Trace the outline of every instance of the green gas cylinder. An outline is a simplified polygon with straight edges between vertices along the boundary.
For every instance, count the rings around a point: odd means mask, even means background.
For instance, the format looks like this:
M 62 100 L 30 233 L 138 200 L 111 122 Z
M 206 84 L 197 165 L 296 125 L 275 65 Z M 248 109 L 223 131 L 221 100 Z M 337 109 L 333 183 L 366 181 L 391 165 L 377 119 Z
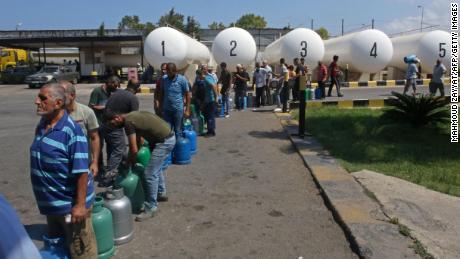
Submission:
M 124 193 L 129 199 L 131 202 L 133 212 L 139 212 L 143 205 L 144 201 L 144 192 L 141 180 L 139 176 L 132 171 L 130 167 L 119 167 L 119 175 L 116 182 L 116 185 L 122 188 Z M 136 164 L 135 168 L 142 167 L 142 173 L 144 167 L 140 164 Z
M 150 150 L 147 145 L 146 147 L 145 145 L 139 149 L 136 157 L 136 161 L 141 164 L 146 168 L 150 160 L 151 154 Z
M 92 223 L 96 238 L 97 244 L 98 259 L 105 259 L 110 258 L 113 256 L 115 249 L 114 242 L 113 221 L 111 212 L 103 206 L 104 202 L 103 197 L 99 196 L 96 196 L 94 204 L 92 211 Z
M 310 89 L 306 89 L 305 92 L 305 100 L 311 100 L 311 98 L 312 98 Z
M 195 107 L 195 105 L 194 104 L 190 104 L 191 116 L 193 117 L 197 117 L 197 113 Z

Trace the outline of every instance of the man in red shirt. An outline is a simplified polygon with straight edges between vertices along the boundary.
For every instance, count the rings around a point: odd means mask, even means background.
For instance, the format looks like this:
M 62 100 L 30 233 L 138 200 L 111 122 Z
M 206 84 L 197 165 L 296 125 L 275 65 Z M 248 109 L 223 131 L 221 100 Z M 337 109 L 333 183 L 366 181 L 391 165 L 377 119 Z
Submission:
M 331 79 L 331 83 L 329 87 L 328 94 L 327 96 L 330 97 L 331 95 L 332 88 L 335 83 L 337 91 L 337 96 L 340 97 L 344 96 L 340 93 L 340 84 L 339 77 L 341 72 L 338 67 L 337 62 L 339 58 L 337 55 L 334 55 L 333 57 L 333 61 L 329 66 L 330 75 Z
M 324 99 L 325 97 L 325 84 L 327 80 L 328 77 L 327 68 L 321 61 L 318 61 L 317 74 L 317 80 L 318 86 L 321 92 L 321 99 Z

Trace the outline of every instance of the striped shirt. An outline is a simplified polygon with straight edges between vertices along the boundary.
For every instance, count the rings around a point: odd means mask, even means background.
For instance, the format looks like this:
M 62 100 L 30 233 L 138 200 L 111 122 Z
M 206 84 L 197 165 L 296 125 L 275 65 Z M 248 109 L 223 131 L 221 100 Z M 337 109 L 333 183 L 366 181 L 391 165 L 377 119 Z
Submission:
M 87 140 L 80 126 L 71 119 L 65 111 L 62 118 L 58 121 L 54 127 L 45 132 L 46 128 L 45 121 L 42 119 L 36 128 L 34 140 L 30 148 L 30 158 L 31 178 L 33 189 L 40 213 L 46 215 L 62 215 L 69 214 L 76 201 L 77 175 L 89 172 L 88 166 L 88 147 Z M 91 207 L 94 197 L 94 190 L 92 174 L 88 173 L 88 177 L 86 201 L 86 209 Z

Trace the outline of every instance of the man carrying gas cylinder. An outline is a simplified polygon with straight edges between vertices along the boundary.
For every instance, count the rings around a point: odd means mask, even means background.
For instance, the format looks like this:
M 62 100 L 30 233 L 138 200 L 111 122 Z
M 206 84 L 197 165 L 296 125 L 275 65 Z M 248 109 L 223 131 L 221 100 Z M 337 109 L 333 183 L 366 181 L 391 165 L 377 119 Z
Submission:
M 165 160 L 174 148 L 176 141 L 175 134 L 168 123 L 155 114 L 145 111 L 135 111 L 128 113 L 123 113 L 109 109 L 106 109 L 104 113 L 105 120 L 113 127 L 118 128 L 124 128 L 129 142 L 129 159 L 132 165 L 136 162 L 136 156 L 143 139 L 147 140 L 152 151 L 150 160 L 144 172 L 145 180 L 145 184 L 146 202 L 142 213 L 136 216 L 136 221 L 143 221 L 153 217 L 157 209 L 158 201 L 167 201 L 166 190 L 166 186 L 162 166 Z

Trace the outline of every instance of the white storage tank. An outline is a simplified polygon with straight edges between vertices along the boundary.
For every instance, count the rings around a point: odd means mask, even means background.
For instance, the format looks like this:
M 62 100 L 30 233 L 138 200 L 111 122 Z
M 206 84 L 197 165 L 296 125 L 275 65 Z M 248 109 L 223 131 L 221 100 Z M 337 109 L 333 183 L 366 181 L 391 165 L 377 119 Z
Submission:
M 219 65 L 222 61 L 223 62 L 227 63 L 227 67 L 230 71 L 234 71 L 236 69 L 236 65 L 240 64 L 244 66 L 249 66 L 253 64 L 257 53 L 257 49 L 255 41 L 251 34 L 245 30 L 240 28 L 235 27 L 231 27 L 224 30 L 218 33 L 213 42 L 212 49 L 212 53 L 215 60 Z
M 175 63 L 178 69 L 184 68 L 189 64 L 196 63 L 194 64 L 207 63 L 210 59 L 210 53 L 207 47 L 203 44 L 183 33 L 169 27 L 160 27 L 149 33 L 144 43 L 144 54 L 149 63 L 156 67 L 160 67 L 161 64 L 170 62 Z
M 297 28 L 278 39 L 266 47 L 263 56 L 269 63 L 278 63 L 281 58 L 285 58 L 286 63 L 292 64 L 294 58 L 305 58 L 305 63 L 310 67 L 316 67 L 318 61 L 322 60 L 325 52 L 324 44 L 320 36 L 315 32 L 309 29 L 303 28 Z
M 370 73 L 375 73 L 380 71 L 386 67 L 391 60 L 393 53 L 393 46 L 391 41 L 385 33 L 375 29 L 369 29 L 325 41 L 325 55 L 323 59 L 323 63 L 327 65 L 331 63 L 334 55 L 339 55 L 339 66 L 345 67 L 348 63 L 348 69 L 353 72 Z
M 439 30 L 434 30 L 436 31 L 424 32 L 403 36 L 391 38 L 392 44 L 393 42 L 394 52 L 393 57 L 389 65 L 406 71 L 408 65 L 404 63 L 403 58 L 408 55 L 415 54 L 420 59 L 423 73 L 431 73 L 437 59 L 442 59 L 445 66 L 450 70 L 451 48 L 450 34 L 447 32 Z

